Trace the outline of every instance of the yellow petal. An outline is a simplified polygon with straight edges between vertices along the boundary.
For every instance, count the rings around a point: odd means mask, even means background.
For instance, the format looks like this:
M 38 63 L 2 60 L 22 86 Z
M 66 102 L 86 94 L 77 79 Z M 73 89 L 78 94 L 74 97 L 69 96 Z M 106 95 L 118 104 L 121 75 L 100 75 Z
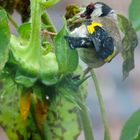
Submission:
M 39 129 L 42 129 L 43 124 L 46 118 L 47 112 L 47 106 L 46 101 L 37 101 L 35 105 L 35 118 Z
M 20 98 L 20 111 L 23 122 L 24 121 L 27 119 L 28 113 L 30 109 L 30 99 L 31 93 L 27 92 L 28 93 L 22 93 L 21 97 Z

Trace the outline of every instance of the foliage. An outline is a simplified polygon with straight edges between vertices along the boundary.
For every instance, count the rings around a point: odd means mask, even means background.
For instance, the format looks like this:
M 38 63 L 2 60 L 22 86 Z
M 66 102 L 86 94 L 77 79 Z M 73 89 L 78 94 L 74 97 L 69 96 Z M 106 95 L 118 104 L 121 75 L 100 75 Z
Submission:
M 19 26 L 17 30 L 18 36 L 11 34 L 9 29 L 7 13 L 2 9 L 0 9 L 0 56 L 1 60 L 0 61 L 1 83 L 2 87 L 0 93 L 0 124 L 4 127 L 9 139 L 16 140 L 22 140 L 26 139 L 35 140 L 58 140 L 59 138 L 63 139 L 76 140 L 80 133 L 81 129 L 80 116 L 79 117 L 80 108 L 80 104 L 85 104 L 85 98 L 84 93 L 86 89 L 86 85 L 80 86 L 85 80 L 80 78 L 81 77 L 75 79 L 74 77 L 82 73 L 81 69 L 74 73 L 78 66 L 78 55 L 76 50 L 72 50 L 68 47 L 63 37 L 68 33 L 67 31 L 66 22 L 60 32 L 56 36 L 54 40 L 48 41 L 47 39 L 48 37 L 42 34 L 40 36 L 41 29 L 47 29 L 51 25 L 46 25 L 41 23 L 41 15 L 44 10 L 44 7 L 49 7 L 53 5 L 59 1 L 48 1 L 40 3 L 40 0 L 31 0 L 31 21 L 24 23 Z M 80 90 L 83 86 L 85 90 Z M 77 97 L 81 96 L 82 98 Z M 61 52 L 63 52 L 63 56 Z
M 9 51 L 8 46 L 10 39 L 10 32 L 8 24 L 8 20 L 6 12 L 4 10 L 0 9 L 0 39 L 1 37 L 0 42 L 0 71 L 4 68 L 5 64 L 6 63 L 8 59 L 8 55 Z
M 123 62 L 123 78 L 126 79 L 124 78 L 128 77 L 130 71 L 135 67 L 134 62 L 134 51 L 138 44 L 138 41 L 136 33 L 133 27 L 132 26 L 131 22 L 125 17 L 122 15 L 118 15 L 118 20 L 121 31 L 124 33 L 124 37 L 122 41 L 122 48 L 123 46 L 122 52 L 122 56 L 124 61 Z
M 87 85 L 85 81 L 88 78 L 78 65 L 78 55 L 77 50 L 70 49 L 64 37 L 69 34 L 68 27 L 78 25 L 78 26 L 84 21 L 76 19 L 74 15 L 83 10 L 83 9 L 77 6 L 73 5 L 67 7 L 66 20 L 64 18 L 64 26 L 57 34 L 48 16 L 45 12 L 46 9 L 61 1 L 59 0 L 38 0 L 22 1 L 20 0 L 12 1 L 5 0 L 0 3 L 9 13 L 12 13 L 15 7 L 21 14 L 24 22 L 29 18 L 29 12 L 31 15 L 31 19 L 21 24 L 17 29 L 17 36 L 11 33 L 8 24 L 8 17 L 6 11 L 0 7 L 0 124 L 5 130 L 10 140 L 61 140 L 59 139 L 68 140 L 76 140 L 83 128 L 86 140 L 92 140 L 94 139 L 86 105 L 86 97 Z M 122 43 L 123 43 L 124 73 L 124 77 L 127 77 L 129 72 L 134 66 L 134 50 L 137 44 L 137 38 L 135 32 L 132 27 L 130 22 L 124 16 L 119 16 L 120 28 L 125 35 Z M 125 140 L 123 136 L 127 133 L 126 129 L 130 127 L 133 121 L 133 130 L 130 137 L 134 137 L 134 140 L 138 140 L 140 135 L 139 128 L 139 110 L 128 121 L 122 132 L 122 140 Z M 49 31 L 47 35 L 43 34 L 44 29 L 45 30 Z M 9 2 L 13 2 L 15 5 L 10 7 Z M 133 9 L 133 7 L 129 9 Z M 107 139 L 109 139 L 108 135 Z
M 46 9 L 53 6 L 53 5 L 57 4 L 60 0 L 50 0 L 43 2 L 43 5 Z
M 67 48 L 67 43 L 65 39 L 64 40 L 64 36 L 68 35 L 67 27 L 66 26 L 66 21 L 65 24 L 61 31 L 60 31 L 54 39 L 54 41 L 56 48 L 55 50 L 56 54 L 57 61 L 59 65 L 59 69 L 61 74 L 63 74 L 67 72 L 70 73 L 68 72 L 72 72 L 77 68 L 78 62 L 78 56 L 77 51 L 73 50 L 68 47 Z M 62 52 L 64 53 L 61 53 Z
M 77 82 L 72 80 L 70 80 L 70 77 L 66 77 L 62 82 L 57 85 L 56 90 L 60 93 L 59 96 L 57 96 L 55 104 L 52 104 L 48 112 L 48 119 L 47 121 L 52 135 L 51 139 L 54 140 L 65 139 L 72 140 L 76 140 L 81 130 L 80 117 L 81 117 L 79 113 L 81 112 L 79 109 L 81 102 L 85 102 L 85 97 L 82 97 L 82 99 L 78 99 L 81 98 L 79 97 L 85 95 L 86 89 L 86 84 L 81 85 L 79 90 L 77 87 L 78 86 L 80 81 L 78 80 Z M 69 102 L 66 101 L 70 100 L 69 101 Z M 71 94 L 70 96 L 68 95 Z M 69 131 L 70 130 L 72 131 Z
M 12 13 L 13 13 L 14 10 L 15 0 L 1 0 L 0 2 L 0 6 L 1 6 L 5 9 L 6 9 L 7 12 Z
M 138 110 L 128 119 L 123 128 L 121 135 L 120 140 L 139 140 L 140 136 L 139 138 L 140 134 L 140 109 Z
M 129 8 L 129 18 L 131 21 L 133 25 L 133 26 L 137 31 L 140 30 L 140 17 L 139 13 L 140 5 L 140 1 L 138 0 L 132 0 Z
M 15 10 L 19 13 L 20 13 L 22 21 L 24 22 L 28 20 L 29 20 L 30 12 L 30 6 L 29 8 L 30 4 L 30 0 L 23 0 L 25 1 L 21 0 L 1 0 L 0 2 L 0 6 L 4 8 L 8 13 L 13 14 L 14 10 Z

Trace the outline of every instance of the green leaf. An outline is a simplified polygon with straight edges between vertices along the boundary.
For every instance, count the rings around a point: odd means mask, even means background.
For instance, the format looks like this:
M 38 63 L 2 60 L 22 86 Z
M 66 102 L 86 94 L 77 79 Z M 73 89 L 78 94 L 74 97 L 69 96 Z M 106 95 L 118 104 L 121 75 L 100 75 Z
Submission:
M 10 140 L 11 139 L 16 140 L 18 139 L 17 132 L 21 134 L 25 133 L 24 132 L 23 124 L 20 117 L 19 108 L 19 100 L 20 92 L 17 88 L 16 84 L 14 82 L 10 77 L 8 74 L 2 74 L 4 75 L 0 77 L 1 81 L 2 87 L 0 90 L 0 125 L 4 127 L 7 134 Z M 20 127 L 20 131 L 19 129 Z
M 140 109 L 138 110 L 128 119 L 123 128 L 121 133 L 120 140 L 140 140 L 135 138 L 138 138 L 140 130 Z
M 6 61 L 7 63 L 9 51 L 8 46 L 10 39 L 10 32 L 8 24 L 7 12 L 6 14 L 5 10 L 0 9 L 0 71 L 4 68 Z
M 64 77 L 61 81 L 62 82 L 59 82 L 56 86 L 56 88 L 57 92 L 62 94 L 62 96 L 63 96 L 69 101 L 76 105 L 76 106 L 80 108 L 78 104 L 78 102 L 81 102 L 80 99 L 79 99 L 77 94 L 78 94 L 79 87 L 78 82 L 79 80 L 72 79 L 72 77 L 70 76 L 66 76 L 68 77 Z
M 122 48 L 123 46 L 122 52 L 122 56 L 124 61 L 123 62 L 123 77 L 124 79 L 128 77 L 130 71 L 135 67 L 134 62 L 134 51 L 137 46 L 138 42 L 137 35 L 133 27 L 132 26 L 132 25 L 128 19 L 122 15 L 118 15 L 118 20 L 121 31 L 124 33 L 124 37 L 122 41 Z
M 31 23 L 27 22 L 25 23 L 24 23 L 18 28 L 18 32 L 21 40 L 28 41 L 29 41 L 30 36 L 31 32 Z
M 52 140 L 57 140 L 61 139 L 68 140 L 77 140 L 77 138 L 80 133 L 80 127 L 78 115 L 78 112 L 76 108 L 73 103 L 69 102 L 63 97 L 61 97 L 61 100 L 58 96 L 56 102 L 57 105 L 55 110 L 57 111 L 55 112 L 50 111 L 52 110 L 48 110 L 48 119 L 47 121 L 52 134 Z
M 21 116 L 19 109 L 19 102 L 21 93 L 25 92 L 25 89 L 21 88 L 19 87 L 21 86 L 17 86 L 14 81 L 8 73 L 8 71 L 6 71 L 0 78 L 1 81 L 0 82 L 1 86 L 0 91 L 0 124 L 5 130 L 8 136 L 9 140 L 19 140 L 24 139 L 29 140 L 31 135 L 33 140 L 41 140 L 39 132 L 33 117 L 29 111 L 28 117 L 25 124 L 22 119 Z
M 16 73 L 15 78 L 15 82 L 22 85 L 26 87 L 30 87 L 34 85 L 34 84 L 37 80 L 37 77 L 33 76 L 30 75 L 25 73 L 26 72 L 22 72 L 18 70 Z
M 39 86 L 34 86 L 33 88 L 33 92 L 36 96 L 39 101 L 42 101 L 44 96 L 45 96 L 44 90 L 45 92 L 44 88 L 43 88 Z
M 139 129 L 139 133 L 134 140 L 140 140 L 140 131 Z
M 35 77 L 42 81 L 45 85 L 52 85 L 59 81 L 59 70 L 58 65 L 55 54 L 51 52 L 50 52 L 46 54 L 41 54 L 43 53 L 42 51 L 40 55 L 36 55 L 39 53 L 33 53 L 32 49 L 27 47 L 26 44 L 24 47 L 20 42 L 15 36 L 11 36 L 10 47 L 11 52 L 13 60 L 11 63 L 13 62 L 21 71 L 23 71 L 29 75 L 25 75 L 23 74 L 21 75 L 28 76 L 30 77 L 26 77 L 26 80 L 28 80 L 28 83 L 32 78 L 33 82 L 32 80 L 33 83 L 35 79 L 33 78 Z M 25 77 L 22 76 L 22 81 L 20 76 L 20 81 L 18 77 L 18 79 L 21 83 L 23 82 L 24 85 L 27 86 L 25 82 L 24 84 L 23 77 L 25 81 Z
M 59 74 L 59 70 L 58 65 L 55 54 L 51 52 L 47 53 L 49 54 L 43 55 L 42 54 L 40 65 L 40 77 L 43 84 L 47 85 L 51 85 L 56 84 L 59 80 L 59 76 L 60 78 Z
M 49 108 L 48 109 L 47 121 L 49 130 L 47 130 L 47 132 L 50 131 L 51 135 L 52 138 L 48 138 L 51 140 L 57 140 L 61 139 L 72 140 L 77 140 L 81 130 L 81 126 L 82 122 L 80 122 L 81 120 L 81 115 L 85 116 L 86 112 L 85 114 L 84 110 L 79 110 L 84 107 L 84 109 L 85 109 L 85 101 L 87 89 L 87 84 L 86 82 L 80 86 L 79 83 L 79 78 L 73 78 L 73 76 L 69 75 L 65 77 L 64 77 L 62 81 L 57 84 L 56 89 L 56 93 L 60 96 L 56 96 L 56 99 L 54 103 L 51 102 L 51 104 Z M 82 73 L 78 71 L 77 75 L 81 74 Z M 87 124 L 88 123 L 84 124 L 87 125 Z
M 66 26 L 66 22 L 65 24 L 61 30 L 54 39 L 55 49 L 56 56 L 59 66 L 60 73 L 63 74 L 67 73 L 72 72 L 77 68 L 78 64 L 78 54 L 76 50 L 72 50 L 68 45 L 64 37 L 66 35 L 68 35 L 67 27 Z
M 133 26 L 136 30 L 140 30 L 140 16 L 139 12 L 140 6 L 140 0 L 132 0 L 129 8 L 129 18 L 131 21 L 133 25 Z
M 52 7 L 52 6 L 56 4 L 61 0 L 46 0 L 46 2 L 43 2 L 43 6 L 46 8 Z

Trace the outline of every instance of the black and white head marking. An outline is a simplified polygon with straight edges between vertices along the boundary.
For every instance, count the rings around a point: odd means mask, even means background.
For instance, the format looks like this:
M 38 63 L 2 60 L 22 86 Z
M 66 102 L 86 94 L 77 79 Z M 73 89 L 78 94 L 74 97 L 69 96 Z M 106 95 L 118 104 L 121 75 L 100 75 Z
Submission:
M 95 9 L 93 12 L 99 11 L 98 12 L 98 15 L 96 16 L 102 17 L 107 16 L 109 13 L 110 15 L 110 13 L 112 10 L 112 8 L 111 8 L 107 5 L 104 3 L 100 2 L 96 2 L 94 5 Z M 95 13 L 93 13 L 93 14 L 94 14 Z
M 92 14 L 95 8 L 93 3 L 90 3 L 86 8 L 84 12 L 80 15 L 82 18 L 90 19 L 91 18 L 91 14 Z
M 85 12 L 81 14 L 82 19 L 83 17 L 87 19 L 89 19 L 93 17 L 99 17 L 112 16 L 114 19 L 115 15 L 116 15 L 114 10 L 110 7 L 104 3 L 100 2 L 95 2 L 97 3 L 90 3 L 86 8 Z

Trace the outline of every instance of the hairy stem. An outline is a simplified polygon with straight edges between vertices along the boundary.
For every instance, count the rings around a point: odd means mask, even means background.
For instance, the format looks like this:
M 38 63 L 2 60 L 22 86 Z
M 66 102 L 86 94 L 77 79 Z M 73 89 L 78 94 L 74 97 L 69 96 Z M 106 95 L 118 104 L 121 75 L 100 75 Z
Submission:
M 32 47 L 34 47 L 34 50 L 36 50 L 37 55 L 40 51 L 41 41 L 40 37 L 41 38 L 40 34 L 41 32 L 41 9 L 40 0 L 30 0 L 31 4 L 31 31 L 30 42 L 29 46 Z
M 109 127 L 108 123 L 107 118 L 105 107 L 101 93 L 99 86 L 99 84 L 95 73 L 93 69 L 91 70 L 90 70 L 95 87 L 96 91 L 96 92 L 98 99 L 100 107 L 101 115 L 104 126 L 105 132 L 105 136 L 104 140 L 110 140 L 110 134 Z

